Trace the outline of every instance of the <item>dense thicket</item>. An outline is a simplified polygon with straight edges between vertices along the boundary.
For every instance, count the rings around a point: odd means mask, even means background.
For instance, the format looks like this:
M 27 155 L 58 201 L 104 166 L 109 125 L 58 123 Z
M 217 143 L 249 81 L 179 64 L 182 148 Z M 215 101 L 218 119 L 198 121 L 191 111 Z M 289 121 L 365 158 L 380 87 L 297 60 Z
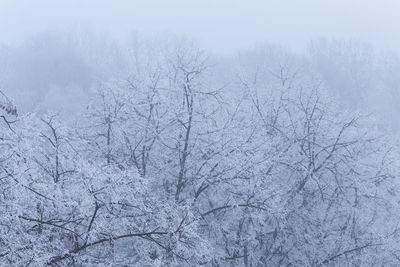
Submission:
M 220 59 L 217 64 L 193 44 L 172 42 L 167 44 L 136 44 L 130 52 L 129 71 L 123 78 L 106 80 L 95 87 L 95 94 L 85 112 L 78 113 L 73 124 L 67 123 L 57 114 L 27 114 L 18 116 L 10 101 L 4 95 L 2 114 L 0 172 L 0 264 L 12 266 L 92 266 L 382 266 L 398 265 L 400 257 L 398 241 L 398 198 L 397 151 L 394 141 L 383 137 L 370 118 L 347 111 L 328 96 L 320 77 L 298 59 L 290 57 L 278 49 L 262 49 L 244 54 L 234 59 Z

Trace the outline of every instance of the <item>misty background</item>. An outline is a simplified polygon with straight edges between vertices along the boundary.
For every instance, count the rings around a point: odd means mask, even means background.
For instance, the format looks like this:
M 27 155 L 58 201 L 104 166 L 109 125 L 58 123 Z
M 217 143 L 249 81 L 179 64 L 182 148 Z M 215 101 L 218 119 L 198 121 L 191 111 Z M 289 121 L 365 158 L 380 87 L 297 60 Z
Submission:
M 91 93 L 101 81 L 124 78 L 129 75 L 129 55 L 135 42 L 142 40 L 190 39 L 196 42 L 211 55 L 215 64 L 230 66 L 229 59 L 264 47 L 274 47 L 297 58 L 310 68 L 345 106 L 376 114 L 380 119 L 380 123 L 395 129 L 400 126 L 397 118 L 400 113 L 398 105 L 400 99 L 398 75 L 400 68 L 399 54 L 400 50 L 400 20 L 398 14 L 400 3 L 396 1 L 319 1 L 315 0 L 295 1 L 210 1 L 154 1 L 44 1 L 20 1 L 2 0 L 0 4 L 0 88 L 13 99 L 22 112 L 50 110 L 66 114 L 84 108 Z

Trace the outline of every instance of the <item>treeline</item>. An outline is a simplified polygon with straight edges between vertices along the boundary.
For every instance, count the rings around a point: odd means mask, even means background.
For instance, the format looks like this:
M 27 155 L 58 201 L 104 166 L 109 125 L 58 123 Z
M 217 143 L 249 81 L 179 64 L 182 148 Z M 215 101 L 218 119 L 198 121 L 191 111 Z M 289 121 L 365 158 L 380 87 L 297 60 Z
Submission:
M 0 161 L 0 264 L 10 266 L 200 266 L 395 266 L 399 264 L 398 225 L 398 153 L 396 142 L 384 136 L 370 117 L 351 112 L 330 97 L 320 76 L 279 49 L 268 48 L 246 53 L 234 59 L 215 60 L 190 42 L 137 43 L 131 47 L 129 71 L 124 77 L 106 80 L 92 88 L 95 92 L 86 110 L 75 115 L 74 123 L 66 123 L 61 115 L 3 113 L 2 118 Z M 13 106 L 6 96 L 2 101 Z

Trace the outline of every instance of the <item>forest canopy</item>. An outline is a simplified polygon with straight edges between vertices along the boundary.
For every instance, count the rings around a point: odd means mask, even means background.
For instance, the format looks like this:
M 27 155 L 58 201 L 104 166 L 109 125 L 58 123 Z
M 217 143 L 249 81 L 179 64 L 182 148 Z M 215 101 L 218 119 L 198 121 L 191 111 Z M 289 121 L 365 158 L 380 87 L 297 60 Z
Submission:
M 169 36 L 155 38 L 136 36 L 123 46 L 82 35 L 72 36 L 47 33 L 17 48 L 5 47 L 0 50 L 1 112 L 0 128 L 0 264 L 6 266 L 347 266 L 398 266 L 400 257 L 397 214 L 399 209 L 398 152 L 397 141 L 393 134 L 398 125 L 381 120 L 386 116 L 399 114 L 397 76 L 392 73 L 400 67 L 399 58 L 380 54 L 368 46 L 354 42 L 321 40 L 313 42 L 303 56 L 281 47 L 265 44 L 228 57 L 217 56 L 204 50 L 191 40 Z

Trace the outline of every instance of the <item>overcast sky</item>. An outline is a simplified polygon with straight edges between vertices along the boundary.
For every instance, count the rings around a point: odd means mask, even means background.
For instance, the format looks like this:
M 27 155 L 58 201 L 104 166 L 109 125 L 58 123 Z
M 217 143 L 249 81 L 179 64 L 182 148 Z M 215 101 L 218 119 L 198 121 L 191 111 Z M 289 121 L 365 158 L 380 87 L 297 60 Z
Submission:
M 310 39 L 322 37 L 335 38 L 356 39 L 369 42 L 380 48 L 388 48 L 400 51 L 400 0 L 278 0 L 274 1 L 266 0 L 147 0 L 138 1 L 131 0 L 0 0 L 0 43 L 17 43 L 33 34 L 48 29 L 80 26 L 102 30 L 119 38 L 133 31 L 148 33 L 166 31 L 177 34 L 184 34 L 198 40 L 202 46 L 220 53 L 229 52 L 258 43 L 266 41 L 282 44 L 293 49 L 302 49 Z

